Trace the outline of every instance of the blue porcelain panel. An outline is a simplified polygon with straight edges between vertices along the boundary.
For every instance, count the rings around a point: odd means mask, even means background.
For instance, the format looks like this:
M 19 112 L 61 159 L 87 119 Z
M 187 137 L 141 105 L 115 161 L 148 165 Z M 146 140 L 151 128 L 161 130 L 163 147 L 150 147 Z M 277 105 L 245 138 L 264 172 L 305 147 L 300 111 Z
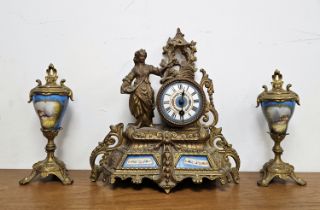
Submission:
M 122 167 L 123 168 L 158 168 L 158 166 L 154 157 L 152 156 L 154 155 L 128 155 Z
M 207 156 L 202 155 L 196 156 L 198 155 L 182 155 L 179 160 L 176 166 L 177 169 L 209 169 L 211 168 L 208 160 Z
M 59 129 L 66 109 L 68 104 L 68 100 L 69 98 L 68 96 L 58 95 L 43 95 L 37 94 L 33 96 L 33 101 L 34 107 L 39 117 L 41 122 L 41 126 L 46 129 Z
M 275 106 L 286 106 L 294 108 L 295 106 L 295 101 L 290 100 L 290 101 L 277 102 L 275 101 L 263 101 L 261 104 L 262 107 Z

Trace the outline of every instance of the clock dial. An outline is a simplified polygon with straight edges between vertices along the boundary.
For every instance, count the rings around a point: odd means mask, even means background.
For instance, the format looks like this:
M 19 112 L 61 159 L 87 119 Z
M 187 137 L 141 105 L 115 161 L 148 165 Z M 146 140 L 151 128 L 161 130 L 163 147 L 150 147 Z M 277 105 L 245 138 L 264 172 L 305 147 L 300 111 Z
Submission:
M 204 106 L 204 94 L 202 90 L 198 85 L 193 82 L 186 80 L 176 80 L 163 86 L 160 90 L 157 99 L 158 109 L 163 119 L 171 124 L 178 126 L 182 126 L 187 125 L 194 122 L 200 118 L 203 112 Z

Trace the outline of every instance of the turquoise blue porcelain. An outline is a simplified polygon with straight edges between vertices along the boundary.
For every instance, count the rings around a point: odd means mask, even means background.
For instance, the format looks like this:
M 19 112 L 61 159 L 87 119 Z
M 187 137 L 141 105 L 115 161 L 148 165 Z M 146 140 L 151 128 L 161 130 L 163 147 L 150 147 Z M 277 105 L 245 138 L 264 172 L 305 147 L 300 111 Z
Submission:
M 179 160 L 176 166 L 177 169 L 209 169 L 211 168 L 208 160 L 207 156 L 203 155 L 182 155 Z
M 158 168 L 158 163 L 157 165 L 155 158 L 154 159 L 153 155 L 128 155 L 126 158 L 122 167 L 125 168 Z
M 62 120 L 66 109 L 68 104 L 69 97 L 65 95 L 56 95 L 58 94 L 47 95 L 35 94 L 32 98 L 35 110 L 37 113 L 40 119 L 41 125 L 43 129 L 51 130 L 55 130 L 60 129 Z
M 264 115 L 268 122 L 269 128 L 271 133 L 285 134 L 287 130 L 288 124 L 289 121 L 294 111 L 296 101 L 292 100 L 287 100 L 289 101 L 276 102 L 278 101 L 265 101 L 261 102 L 261 105 Z

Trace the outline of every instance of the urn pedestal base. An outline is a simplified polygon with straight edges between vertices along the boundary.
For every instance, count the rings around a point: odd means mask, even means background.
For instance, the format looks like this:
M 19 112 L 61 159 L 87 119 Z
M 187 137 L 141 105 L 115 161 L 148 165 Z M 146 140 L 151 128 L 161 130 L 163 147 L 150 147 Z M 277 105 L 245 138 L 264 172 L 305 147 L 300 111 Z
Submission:
M 64 163 L 58 159 L 54 158 L 49 160 L 47 159 L 38 162 L 33 165 L 33 169 L 29 176 L 28 176 L 24 178 L 19 181 L 19 184 L 23 185 L 27 184 L 37 176 L 40 175 L 42 179 L 43 178 L 47 177 L 50 175 L 54 175 L 63 183 L 61 184 L 67 185 L 72 184 L 73 180 L 69 177 Z
M 270 135 L 273 140 L 275 143 L 272 149 L 275 155 L 275 158 L 271 160 L 264 164 L 263 168 L 261 169 L 262 179 L 257 182 L 258 185 L 261 186 L 267 187 L 271 181 L 274 177 L 278 177 L 281 179 L 285 179 L 290 178 L 300 185 L 306 185 L 306 182 L 302 179 L 297 177 L 294 172 L 294 167 L 291 165 L 282 161 L 281 156 L 283 152 L 283 150 L 280 144 L 287 134 L 282 134 L 272 133 L 271 131 Z
M 38 162 L 33 165 L 33 169 L 29 176 L 26 177 L 20 180 L 18 184 L 23 185 L 27 184 L 37 176 L 39 175 L 43 178 L 44 178 L 50 175 L 54 175 L 65 185 L 72 184 L 73 180 L 68 176 L 67 170 L 64 163 L 60 160 L 55 157 L 54 154 L 56 147 L 54 143 L 54 139 L 57 135 L 59 131 L 60 130 L 47 130 L 41 129 L 41 132 L 42 130 L 44 136 L 48 139 L 48 143 L 46 146 L 47 157 L 43 160 Z
M 262 175 L 262 179 L 257 182 L 259 186 L 262 186 L 267 187 L 272 180 L 273 178 L 278 177 L 284 180 L 290 178 L 300 185 L 306 185 L 306 182 L 302 179 L 296 176 L 294 172 L 294 167 L 288 163 L 282 162 L 278 162 L 272 159 L 264 165 L 260 172 Z
M 194 183 L 201 183 L 204 177 L 210 180 L 218 180 L 223 184 L 229 183 L 233 180 L 235 183 L 239 183 L 239 174 L 240 160 L 237 153 L 225 139 L 221 133 L 221 129 L 200 127 L 193 127 L 189 129 L 171 129 L 157 125 L 153 127 L 137 128 L 129 124 L 123 132 L 124 125 L 121 123 L 114 126 L 110 126 L 111 131 L 106 137 L 93 151 L 90 158 L 90 163 L 92 168 L 91 175 L 91 180 L 96 182 L 101 173 L 105 182 L 114 183 L 116 178 L 125 179 L 131 178 L 132 182 L 138 184 L 142 182 L 143 178 L 147 178 L 154 181 L 167 193 L 180 182 L 184 179 L 191 178 Z M 94 164 L 98 155 L 103 155 L 98 165 Z M 232 157 L 235 162 L 235 167 L 232 167 L 228 157 Z

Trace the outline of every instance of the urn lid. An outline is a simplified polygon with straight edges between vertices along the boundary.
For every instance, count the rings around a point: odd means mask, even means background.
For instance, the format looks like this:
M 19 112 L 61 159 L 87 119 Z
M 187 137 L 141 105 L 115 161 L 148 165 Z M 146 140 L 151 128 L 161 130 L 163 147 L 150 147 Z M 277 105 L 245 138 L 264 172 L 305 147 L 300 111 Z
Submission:
M 43 86 L 42 81 L 38 79 L 35 81 L 39 84 L 38 85 L 30 91 L 29 97 L 29 101 L 27 102 L 31 102 L 32 100 L 33 95 L 39 94 L 44 95 L 53 95 L 51 94 L 64 95 L 70 97 L 71 100 L 73 100 L 73 94 L 71 89 L 64 85 L 65 81 L 67 80 L 63 79 L 60 81 L 60 85 L 56 83 L 56 82 L 58 78 L 57 71 L 52 63 L 51 63 L 46 71 L 47 75 L 45 78 L 46 82 Z
M 282 75 L 279 70 L 275 70 L 274 74 L 272 76 L 273 81 L 271 82 L 272 86 L 272 90 L 268 90 L 267 86 L 263 84 L 264 91 L 258 96 L 257 101 L 257 108 L 261 102 L 266 101 L 284 101 L 293 100 L 299 105 L 300 105 L 299 98 L 298 94 L 290 90 L 291 84 L 287 84 L 286 90 L 282 88 L 283 84 Z

